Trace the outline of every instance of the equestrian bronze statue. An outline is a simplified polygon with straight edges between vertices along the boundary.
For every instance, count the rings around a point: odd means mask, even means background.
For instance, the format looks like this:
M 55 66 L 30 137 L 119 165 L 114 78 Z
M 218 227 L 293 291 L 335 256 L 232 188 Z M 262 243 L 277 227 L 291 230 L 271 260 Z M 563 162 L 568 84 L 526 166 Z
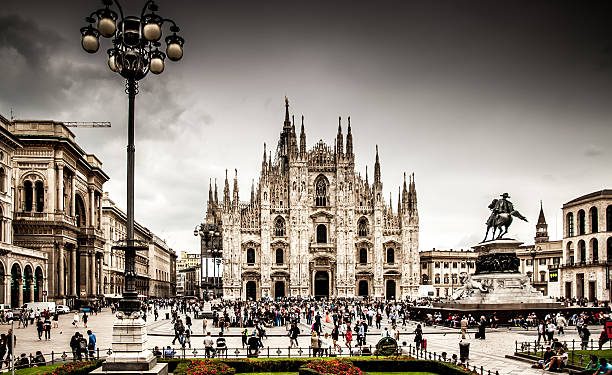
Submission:
M 513 220 L 512 215 L 522 220 L 527 222 L 527 219 L 516 210 L 514 208 L 513 204 L 508 200 L 509 196 L 507 192 L 501 195 L 502 199 L 494 199 L 488 207 L 492 212 L 486 223 L 487 225 L 487 230 L 483 242 L 487 241 L 488 234 L 490 229 L 493 228 L 493 234 L 491 240 L 502 239 L 504 235 L 508 233 L 508 230 Z M 499 233 L 496 238 L 496 233 L 499 229 Z

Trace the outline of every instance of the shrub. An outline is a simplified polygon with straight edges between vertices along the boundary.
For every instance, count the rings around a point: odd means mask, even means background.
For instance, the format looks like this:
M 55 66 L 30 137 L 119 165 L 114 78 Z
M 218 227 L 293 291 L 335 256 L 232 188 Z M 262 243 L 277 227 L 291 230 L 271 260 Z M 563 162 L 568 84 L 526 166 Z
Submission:
M 350 361 L 344 360 L 335 359 L 333 360 L 322 360 L 312 361 L 304 365 L 300 369 L 300 374 L 303 375 L 309 374 L 314 371 L 316 373 L 320 374 L 343 375 L 363 375 L 363 372 L 357 367 L 353 365 Z
M 70 362 L 62 365 L 54 369 L 53 371 L 45 373 L 44 375 L 83 375 L 87 374 L 98 367 L 102 364 L 102 360 L 93 360 L 91 361 L 84 361 Z
M 189 360 L 185 374 L 188 375 L 235 375 L 235 370 L 224 363 L 218 361 L 214 361 L 206 359 L 202 360 L 199 359 Z

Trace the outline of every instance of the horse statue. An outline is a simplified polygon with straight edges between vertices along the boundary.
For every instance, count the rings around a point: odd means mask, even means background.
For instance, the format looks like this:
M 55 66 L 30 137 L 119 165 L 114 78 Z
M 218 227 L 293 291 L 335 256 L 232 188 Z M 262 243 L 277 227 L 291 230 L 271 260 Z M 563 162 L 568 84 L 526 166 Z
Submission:
M 494 199 L 488 207 L 493 211 L 487 222 L 487 230 L 483 242 L 487 241 L 488 234 L 491 228 L 493 228 L 492 240 L 502 239 L 504 235 L 508 233 L 508 230 L 513 221 L 513 216 L 527 222 L 527 219 L 516 210 L 514 208 L 511 202 L 505 199 L 509 197 L 507 193 L 503 193 L 502 199 Z M 496 233 L 499 229 L 499 233 L 496 238 Z

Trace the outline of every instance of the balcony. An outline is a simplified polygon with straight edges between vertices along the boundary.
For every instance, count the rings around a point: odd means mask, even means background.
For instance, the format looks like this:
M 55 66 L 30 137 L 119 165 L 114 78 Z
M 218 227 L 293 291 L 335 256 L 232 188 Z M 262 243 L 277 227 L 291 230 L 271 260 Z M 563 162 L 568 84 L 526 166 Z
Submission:
M 596 267 L 601 266 L 612 265 L 612 260 L 608 260 L 607 262 L 604 260 L 590 260 L 592 261 L 574 262 L 575 263 L 560 264 L 558 265 L 560 269 L 576 268 L 587 267 Z

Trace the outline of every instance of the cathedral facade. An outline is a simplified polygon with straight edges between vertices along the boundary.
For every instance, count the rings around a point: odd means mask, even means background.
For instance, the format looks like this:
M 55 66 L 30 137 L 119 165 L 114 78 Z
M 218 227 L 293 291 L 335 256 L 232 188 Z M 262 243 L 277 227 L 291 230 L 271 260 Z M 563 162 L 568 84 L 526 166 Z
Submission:
M 419 281 L 419 260 L 418 245 L 419 225 L 416 190 L 413 175 L 399 188 L 398 203 L 395 209 L 384 199 L 379 158 L 377 147 L 373 183 L 368 182 L 367 168 L 365 178 L 355 172 L 353 142 L 349 116 L 346 140 L 343 134 L 340 119 L 335 144 L 331 146 L 320 141 L 307 150 L 303 119 L 298 140 L 294 121 L 290 120 L 288 100 L 285 104 L 285 119 L 274 157 L 264 149 L 261 171 L 257 184 L 252 184 L 250 202 L 240 202 L 237 175 L 234 179 L 232 192 L 226 175 L 222 201 L 218 197 L 217 186 L 210 186 L 207 208 L 206 223 L 217 225 L 222 237 L 223 277 L 223 298 L 253 300 L 264 297 L 275 298 L 287 296 L 336 297 L 366 296 L 390 299 L 404 298 L 417 292 Z

